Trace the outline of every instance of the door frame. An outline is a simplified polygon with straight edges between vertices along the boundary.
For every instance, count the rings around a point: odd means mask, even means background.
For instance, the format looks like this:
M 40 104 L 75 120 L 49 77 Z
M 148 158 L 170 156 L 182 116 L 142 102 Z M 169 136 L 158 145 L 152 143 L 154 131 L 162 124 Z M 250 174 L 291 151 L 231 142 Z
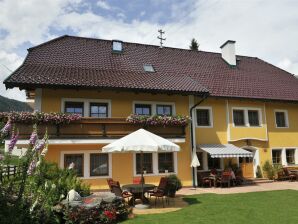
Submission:
M 251 146 L 242 146 L 244 147 L 240 147 L 245 150 L 245 149 L 249 150 L 254 151 L 253 154 L 254 152 L 253 161 L 253 172 L 254 178 L 256 178 L 257 166 L 260 165 L 260 156 L 259 149 L 257 147 Z M 239 157 L 238 159 L 238 166 L 239 164 Z

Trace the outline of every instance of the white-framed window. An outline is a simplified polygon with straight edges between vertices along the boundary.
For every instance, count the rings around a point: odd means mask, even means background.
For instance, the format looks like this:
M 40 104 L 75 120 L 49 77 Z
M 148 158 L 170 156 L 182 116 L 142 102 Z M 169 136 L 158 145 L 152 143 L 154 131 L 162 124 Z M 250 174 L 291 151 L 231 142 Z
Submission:
M 84 117 L 99 117 L 97 118 L 111 117 L 111 100 L 105 99 L 95 99 L 75 98 L 62 98 L 61 101 L 61 112 L 68 113 L 74 113 L 79 114 Z
M 276 128 L 287 128 L 289 127 L 288 112 L 287 110 L 274 110 L 275 118 L 275 124 Z
M 119 53 L 123 51 L 123 45 L 122 41 L 113 40 L 112 43 L 112 51 L 115 52 L 119 52 Z
M 232 114 L 233 126 L 238 127 L 261 127 L 262 125 L 262 110 L 259 108 L 252 108 L 234 107 L 236 108 L 232 108 Z
M 143 153 L 144 162 L 143 165 L 144 171 L 144 175 L 151 176 L 169 174 L 177 174 L 178 167 L 177 166 L 177 152 L 160 152 L 156 153 Z M 140 153 L 134 153 L 133 156 L 134 172 L 134 176 L 139 176 L 141 173 L 141 166 Z
M 101 178 L 112 178 L 112 154 L 102 153 L 97 150 L 84 150 L 82 151 L 61 151 L 60 156 L 60 168 L 68 168 L 71 163 L 73 162 L 75 166 L 74 168 L 77 172 L 79 177 L 84 179 Z
M 153 154 L 151 153 L 143 153 L 143 169 L 144 173 L 149 174 L 153 174 Z M 136 167 L 136 174 L 141 174 L 141 153 L 136 153 L 135 165 Z
M 295 153 L 296 155 L 296 149 L 294 148 L 287 148 L 285 149 L 286 155 L 286 161 L 288 165 L 291 165 L 296 164 L 295 157 L 296 157 Z
M 206 152 L 202 150 L 197 150 L 197 156 L 200 163 L 200 165 L 197 169 L 200 171 L 208 171 L 212 169 L 222 170 L 224 166 L 223 158 L 213 158 Z
M 167 102 L 149 101 L 133 101 L 133 113 L 141 115 L 166 115 L 168 116 L 175 115 L 175 103 L 171 102 Z
M 272 152 L 272 163 L 275 164 L 282 164 L 282 149 L 273 149 Z
M 203 107 L 196 107 L 196 123 L 197 127 L 213 127 L 213 118 L 212 107 L 205 107 L 201 106 Z

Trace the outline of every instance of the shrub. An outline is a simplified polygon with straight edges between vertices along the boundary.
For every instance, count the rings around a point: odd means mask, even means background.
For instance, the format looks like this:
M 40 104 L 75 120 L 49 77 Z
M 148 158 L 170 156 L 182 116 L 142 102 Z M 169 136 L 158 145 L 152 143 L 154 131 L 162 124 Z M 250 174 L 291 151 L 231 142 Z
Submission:
M 61 210 L 64 216 L 62 222 L 64 221 L 67 223 L 78 224 L 85 223 L 106 224 L 119 223 L 119 222 L 127 219 L 129 214 L 129 210 L 121 198 L 116 198 L 110 203 L 103 201 L 99 204 L 93 207 L 80 206 L 70 207 L 69 209 L 68 205 L 63 205 Z
M 261 168 L 258 164 L 256 174 L 257 179 L 258 178 L 262 178 L 263 177 Z
M 173 174 L 167 176 L 169 182 L 176 186 L 176 190 L 180 190 L 182 187 L 182 183 L 180 179 L 179 179 L 177 175 Z
M 278 164 L 275 164 L 273 165 L 267 160 L 264 165 L 263 168 L 264 172 L 266 172 L 266 175 L 268 179 L 273 180 L 277 177 L 277 173 L 282 169 L 282 165 Z

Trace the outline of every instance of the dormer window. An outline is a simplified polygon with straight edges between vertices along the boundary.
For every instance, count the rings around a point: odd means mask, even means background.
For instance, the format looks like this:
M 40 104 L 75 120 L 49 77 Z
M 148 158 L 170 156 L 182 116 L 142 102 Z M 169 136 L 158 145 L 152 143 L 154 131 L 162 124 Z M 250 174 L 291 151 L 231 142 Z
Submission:
M 121 41 L 113 41 L 112 44 L 112 48 L 113 52 L 121 53 L 123 50 L 123 45 Z
M 155 71 L 152 65 L 150 64 L 145 64 L 144 66 L 143 64 L 144 71 L 147 72 L 155 72 Z

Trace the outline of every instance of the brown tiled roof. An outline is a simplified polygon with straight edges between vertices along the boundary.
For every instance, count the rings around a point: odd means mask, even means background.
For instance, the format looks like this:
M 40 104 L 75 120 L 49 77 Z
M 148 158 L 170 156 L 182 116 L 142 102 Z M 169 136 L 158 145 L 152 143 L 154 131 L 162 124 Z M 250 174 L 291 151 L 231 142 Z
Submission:
M 68 36 L 63 36 L 30 49 L 28 54 L 22 66 L 15 71 L 5 82 L 6 87 L 10 88 L 14 87 L 29 88 L 43 87 L 86 88 L 127 89 L 141 91 L 154 91 L 193 94 L 209 92 L 212 96 L 250 98 L 278 100 L 298 101 L 298 80 L 291 74 L 257 58 L 242 56 L 237 56 L 237 68 L 232 68 L 221 58 L 221 54 L 172 48 L 160 48 L 156 46 L 123 42 L 124 51 L 120 54 L 112 53 L 112 41 Z M 155 70 L 154 74 L 143 71 L 143 64 L 152 64 Z

